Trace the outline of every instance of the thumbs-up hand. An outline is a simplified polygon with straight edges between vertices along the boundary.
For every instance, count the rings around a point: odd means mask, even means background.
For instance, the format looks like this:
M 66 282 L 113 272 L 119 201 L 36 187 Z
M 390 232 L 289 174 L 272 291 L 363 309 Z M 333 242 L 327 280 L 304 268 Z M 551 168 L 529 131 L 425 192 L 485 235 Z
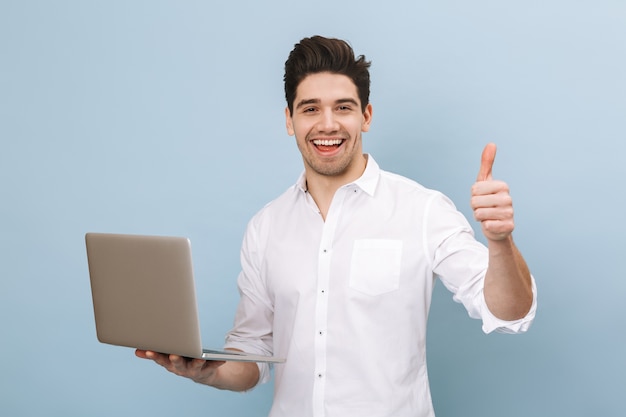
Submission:
M 490 142 L 484 149 L 482 154 L 480 167 L 476 183 L 472 186 L 471 193 L 471 205 L 474 214 L 474 218 L 481 223 L 483 233 L 488 240 L 503 240 L 509 237 L 514 228 L 512 200 L 509 193 L 509 187 L 505 182 L 493 180 L 492 175 L 492 169 L 496 154 L 496 145 Z

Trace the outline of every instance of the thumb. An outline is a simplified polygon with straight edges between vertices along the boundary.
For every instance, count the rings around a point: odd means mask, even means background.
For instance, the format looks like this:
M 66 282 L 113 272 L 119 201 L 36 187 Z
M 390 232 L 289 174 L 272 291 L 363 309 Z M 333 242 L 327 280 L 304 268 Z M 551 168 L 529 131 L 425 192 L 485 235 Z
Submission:
M 477 181 L 486 181 L 492 179 L 492 169 L 496 154 L 496 145 L 493 143 L 488 143 L 485 147 L 482 153 L 481 160 L 481 164 L 477 179 Z

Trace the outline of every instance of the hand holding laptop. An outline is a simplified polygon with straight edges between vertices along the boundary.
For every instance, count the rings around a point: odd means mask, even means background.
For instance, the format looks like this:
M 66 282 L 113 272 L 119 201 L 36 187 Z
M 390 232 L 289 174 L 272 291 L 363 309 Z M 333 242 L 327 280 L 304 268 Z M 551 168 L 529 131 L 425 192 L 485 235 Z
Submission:
M 191 379 L 195 382 L 211 386 L 220 389 L 226 389 L 236 391 L 244 391 L 250 389 L 256 385 L 259 377 L 259 370 L 257 365 L 252 362 L 226 361 L 208 360 L 193 358 L 188 358 L 172 354 L 165 354 L 149 351 L 137 349 L 135 353 L 137 357 L 152 360 L 174 374 Z
M 152 360 L 174 374 L 188 378 L 198 383 L 204 383 L 211 386 L 210 381 L 214 378 L 217 368 L 224 364 L 226 361 L 217 361 L 192 358 L 187 358 L 182 356 L 171 354 L 165 354 L 138 349 L 135 352 L 136 356 L 140 358 Z

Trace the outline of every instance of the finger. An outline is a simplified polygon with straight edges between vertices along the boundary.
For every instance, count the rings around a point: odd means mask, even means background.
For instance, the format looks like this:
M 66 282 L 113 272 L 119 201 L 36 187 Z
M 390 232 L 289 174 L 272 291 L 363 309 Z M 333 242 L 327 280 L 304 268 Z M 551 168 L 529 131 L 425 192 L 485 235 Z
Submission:
M 183 357 L 179 355 L 173 354 L 168 354 L 167 357 L 169 362 L 174 368 L 179 369 L 185 369 L 190 361 Z
M 148 359 L 146 355 L 146 351 L 144 350 L 136 349 L 135 351 L 135 355 L 140 358 L 144 359 Z
M 159 355 L 155 352 L 147 350 L 137 349 L 135 351 L 135 355 L 140 358 L 145 359 L 155 360 L 158 356 Z
M 474 210 L 474 216 L 475 220 L 482 222 L 491 220 L 496 221 L 508 221 L 512 220 L 514 215 L 512 207 L 503 208 L 495 207 L 491 208 L 489 207 L 477 208 L 479 209 Z
M 472 186 L 471 193 L 470 206 L 474 209 L 482 207 L 494 207 L 499 206 L 501 207 L 512 206 L 513 202 L 507 184 L 503 182 L 493 180 L 489 182 L 477 182 Z
M 492 169 L 496 154 L 496 145 L 493 143 L 488 143 L 485 147 L 482 153 L 481 160 L 481 164 L 477 179 L 477 181 L 487 181 L 492 179 Z

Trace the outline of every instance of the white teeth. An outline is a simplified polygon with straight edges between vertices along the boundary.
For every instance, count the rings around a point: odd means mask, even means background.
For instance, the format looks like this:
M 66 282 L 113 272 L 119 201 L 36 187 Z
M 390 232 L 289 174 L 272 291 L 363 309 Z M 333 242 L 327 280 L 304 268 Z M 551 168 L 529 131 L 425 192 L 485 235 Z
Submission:
M 319 146 L 328 146 L 339 145 L 343 142 L 342 141 L 341 139 L 334 139 L 332 140 L 313 140 L 314 145 Z

